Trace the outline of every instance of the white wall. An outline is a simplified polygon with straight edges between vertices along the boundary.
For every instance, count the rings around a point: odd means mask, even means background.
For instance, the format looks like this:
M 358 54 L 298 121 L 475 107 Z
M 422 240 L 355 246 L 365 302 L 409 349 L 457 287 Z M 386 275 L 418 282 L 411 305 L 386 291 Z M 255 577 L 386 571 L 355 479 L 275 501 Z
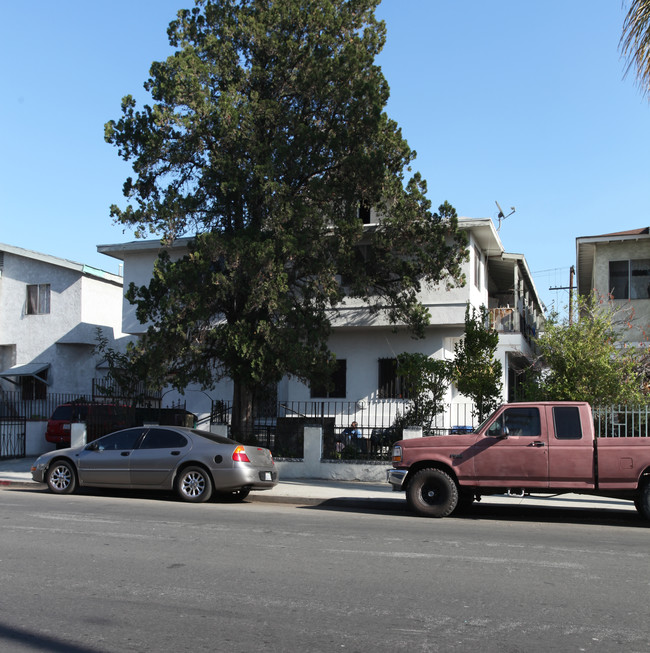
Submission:
M 91 353 L 97 339 L 93 324 L 110 325 L 105 335 L 121 334 L 121 315 L 122 287 L 116 283 L 84 277 L 81 271 L 83 266 L 62 260 L 61 265 L 55 265 L 53 256 L 40 261 L 36 253 L 34 257 L 5 252 L 3 273 L 0 279 L 0 346 L 5 346 L 5 352 L 15 350 L 15 360 L 2 362 L 8 366 L 32 363 L 49 363 L 48 382 L 50 391 L 57 393 L 89 393 L 96 373 L 95 367 L 98 360 Z M 27 284 L 50 284 L 50 312 L 42 315 L 28 315 L 26 308 Z M 11 392 L 19 388 L 14 384 L 2 379 L 0 386 Z

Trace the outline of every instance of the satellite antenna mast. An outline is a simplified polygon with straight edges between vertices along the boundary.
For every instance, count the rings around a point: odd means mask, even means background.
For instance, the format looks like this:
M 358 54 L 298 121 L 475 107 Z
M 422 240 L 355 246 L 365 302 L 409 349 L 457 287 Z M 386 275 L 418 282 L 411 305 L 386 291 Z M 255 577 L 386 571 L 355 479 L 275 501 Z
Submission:
M 501 227 L 501 222 L 510 216 L 515 213 L 516 210 L 514 206 L 510 207 L 511 211 L 509 214 L 505 215 L 498 202 L 499 201 L 494 201 L 498 209 L 498 224 L 497 231 L 499 231 Z

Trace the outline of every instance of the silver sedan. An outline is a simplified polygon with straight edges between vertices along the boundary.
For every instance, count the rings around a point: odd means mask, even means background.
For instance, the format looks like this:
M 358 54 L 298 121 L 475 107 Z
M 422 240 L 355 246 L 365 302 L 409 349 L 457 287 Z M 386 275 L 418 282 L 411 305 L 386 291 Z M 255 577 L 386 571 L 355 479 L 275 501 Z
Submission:
M 34 481 L 46 483 L 54 494 L 70 494 L 80 486 L 117 488 L 175 490 L 181 499 L 191 502 L 205 502 L 216 492 L 242 501 L 252 490 L 270 490 L 278 483 L 278 475 L 270 450 L 241 443 L 204 431 L 180 427 L 155 426 L 130 428 L 112 433 L 81 447 L 53 451 L 39 457 L 31 469 Z

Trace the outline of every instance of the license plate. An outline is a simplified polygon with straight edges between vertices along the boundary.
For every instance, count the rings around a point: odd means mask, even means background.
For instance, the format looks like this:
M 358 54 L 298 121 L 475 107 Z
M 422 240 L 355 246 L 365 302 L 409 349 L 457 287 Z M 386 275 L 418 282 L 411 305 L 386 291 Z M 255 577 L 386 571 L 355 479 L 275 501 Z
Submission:
M 270 472 L 264 472 L 263 476 L 263 480 L 266 481 L 272 481 L 272 473 Z

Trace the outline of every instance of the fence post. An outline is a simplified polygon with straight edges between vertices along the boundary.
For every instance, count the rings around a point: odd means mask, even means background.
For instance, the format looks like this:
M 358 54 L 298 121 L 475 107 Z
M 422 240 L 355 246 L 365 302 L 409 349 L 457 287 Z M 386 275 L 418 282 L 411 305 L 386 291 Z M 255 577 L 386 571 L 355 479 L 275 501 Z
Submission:
M 228 424 L 223 424 L 211 423 L 209 429 L 211 433 L 224 437 L 228 437 Z
M 422 427 L 403 427 L 402 439 L 408 439 L 422 437 L 423 435 L 423 431 Z
M 84 446 L 87 442 L 87 432 L 86 423 L 82 422 L 77 423 L 71 423 L 71 447 L 77 447 Z
M 321 427 L 309 426 L 304 426 L 304 448 L 303 455 L 305 474 L 306 477 L 318 478 L 319 476 L 322 452 L 322 435 L 323 431 Z

